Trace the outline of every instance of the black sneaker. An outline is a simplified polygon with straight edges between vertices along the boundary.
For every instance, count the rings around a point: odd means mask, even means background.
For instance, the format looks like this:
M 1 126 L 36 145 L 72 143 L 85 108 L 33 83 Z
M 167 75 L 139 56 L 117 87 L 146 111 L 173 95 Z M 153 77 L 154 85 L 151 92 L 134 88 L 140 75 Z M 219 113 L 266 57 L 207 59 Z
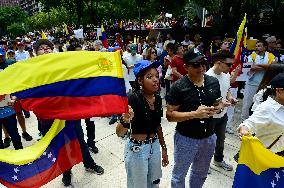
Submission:
M 32 136 L 30 136 L 27 132 L 23 132 L 22 135 L 23 138 L 27 141 L 31 141 L 33 139 Z
M 4 139 L 4 143 L 3 144 L 4 148 L 8 148 L 9 147 L 11 142 L 11 138 L 9 137 Z
M 99 151 L 97 147 L 93 144 L 88 146 L 90 151 L 95 154 L 97 154 Z
M 68 186 L 71 185 L 71 177 L 72 173 L 70 169 L 69 171 L 64 172 L 63 174 L 62 181 L 64 185 L 64 186 Z
M 117 122 L 117 118 L 112 117 L 110 121 L 109 120 L 109 125 L 111 125 Z
M 104 173 L 104 169 L 100 166 L 95 164 L 94 166 L 87 168 L 86 167 L 86 171 L 90 172 L 95 173 L 98 175 L 102 175 Z

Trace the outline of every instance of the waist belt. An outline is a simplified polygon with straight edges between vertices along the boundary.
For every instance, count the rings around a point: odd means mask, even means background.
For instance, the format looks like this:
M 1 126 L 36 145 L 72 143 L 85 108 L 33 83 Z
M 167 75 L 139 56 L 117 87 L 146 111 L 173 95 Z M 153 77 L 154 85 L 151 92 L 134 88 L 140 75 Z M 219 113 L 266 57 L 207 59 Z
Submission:
M 154 143 L 157 139 L 158 138 L 156 134 L 155 136 L 146 140 L 137 140 L 133 138 L 130 138 L 130 140 L 132 143 L 140 145 L 145 144 L 150 144 Z

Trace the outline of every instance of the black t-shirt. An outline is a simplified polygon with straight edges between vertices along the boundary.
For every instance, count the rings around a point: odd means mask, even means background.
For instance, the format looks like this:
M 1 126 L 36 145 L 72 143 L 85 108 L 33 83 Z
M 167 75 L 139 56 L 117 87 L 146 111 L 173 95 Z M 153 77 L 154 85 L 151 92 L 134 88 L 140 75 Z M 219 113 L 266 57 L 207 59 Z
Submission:
M 131 128 L 132 134 L 146 134 L 157 133 L 157 129 L 161 124 L 161 117 L 163 116 L 162 101 L 161 97 L 159 95 L 155 95 L 155 102 L 154 107 L 155 105 L 155 110 L 151 110 L 146 100 L 141 92 L 139 91 L 140 92 L 135 92 L 129 95 L 128 98 L 129 105 L 131 106 L 134 112 L 134 117 L 131 122 Z
M 197 110 L 201 104 L 207 106 L 212 106 L 217 98 L 221 97 L 220 85 L 217 79 L 211 76 L 204 75 L 204 86 L 198 87 L 192 83 L 188 77 L 189 76 L 185 76 L 173 84 L 167 97 L 167 104 L 175 106 L 179 106 L 178 112 L 189 112 Z M 182 135 L 193 138 L 199 139 L 208 137 L 214 134 L 214 128 L 213 117 L 206 119 L 193 119 L 177 123 L 176 130 Z

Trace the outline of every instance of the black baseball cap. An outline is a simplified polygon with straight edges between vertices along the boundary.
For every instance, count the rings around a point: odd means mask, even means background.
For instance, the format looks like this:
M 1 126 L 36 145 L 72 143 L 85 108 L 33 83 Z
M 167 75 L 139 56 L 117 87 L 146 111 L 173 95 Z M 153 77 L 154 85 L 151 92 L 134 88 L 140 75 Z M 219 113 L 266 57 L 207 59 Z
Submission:
M 199 61 L 203 59 L 206 60 L 207 60 L 205 56 L 202 54 L 198 52 L 195 52 L 194 49 L 190 49 L 189 51 L 185 52 L 183 56 L 184 62 L 186 64 L 191 64 Z
M 270 82 L 270 85 L 274 88 L 284 88 L 284 73 L 280 73 L 274 77 Z

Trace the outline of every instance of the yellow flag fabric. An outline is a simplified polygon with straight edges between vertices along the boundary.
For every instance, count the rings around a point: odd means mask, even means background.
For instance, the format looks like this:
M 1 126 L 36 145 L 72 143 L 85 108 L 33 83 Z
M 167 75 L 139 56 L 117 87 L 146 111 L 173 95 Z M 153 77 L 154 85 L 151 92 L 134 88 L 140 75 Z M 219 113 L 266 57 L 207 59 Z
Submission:
M 46 135 L 39 141 L 33 145 L 29 147 L 27 147 L 21 150 L 16 150 L 0 149 L 0 161 L 3 162 L 10 164 L 18 165 L 22 165 L 27 164 L 34 161 L 40 157 L 44 152 L 47 148 L 52 140 L 65 126 L 65 120 L 55 120 L 52 126 Z
M 0 73 L 0 94 L 9 94 L 28 89 L 43 85 L 72 79 L 87 78 L 92 77 L 107 76 L 119 78 L 123 78 L 123 73 L 121 63 L 120 51 L 112 52 L 79 51 L 73 51 L 71 52 L 53 53 L 39 56 L 22 61 L 16 63 L 10 66 Z M 16 75 L 19 79 L 15 79 L 15 77 L 10 75 Z
M 245 30 L 246 18 L 246 13 L 239 27 L 236 38 L 236 43 L 235 48 L 233 53 L 235 54 L 233 55 L 236 55 L 238 51 L 240 45 L 241 39 L 242 41 L 243 34 Z M 242 43 L 246 43 L 245 41 Z
M 213 45 L 211 41 L 210 48 L 210 56 L 212 59 L 213 51 Z
M 66 24 L 64 22 L 64 30 L 66 35 L 69 35 L 69 32 Z
M 245 27 L 245 33 L 243 41 L 243 45 L 246 49 L 247 47 L 247 34 L 248 30 L 247 32 L 247 27 Z
M 284 158 L 280 156 L 275 154 L 271 151 L 270 150 L 265 148 L 258 138 L 254 137 L 243 137 L 240 151 L 239 164 L 243 164 L 250 168 L 251 171 L 258 175 L 264 171 L 265 171 L 272 168 L 277 168 L 284 167 Z
M 46 34 L 42 31 L 42 35 L 41 33 L 42 39 L 47 39 L 47 38 Z

